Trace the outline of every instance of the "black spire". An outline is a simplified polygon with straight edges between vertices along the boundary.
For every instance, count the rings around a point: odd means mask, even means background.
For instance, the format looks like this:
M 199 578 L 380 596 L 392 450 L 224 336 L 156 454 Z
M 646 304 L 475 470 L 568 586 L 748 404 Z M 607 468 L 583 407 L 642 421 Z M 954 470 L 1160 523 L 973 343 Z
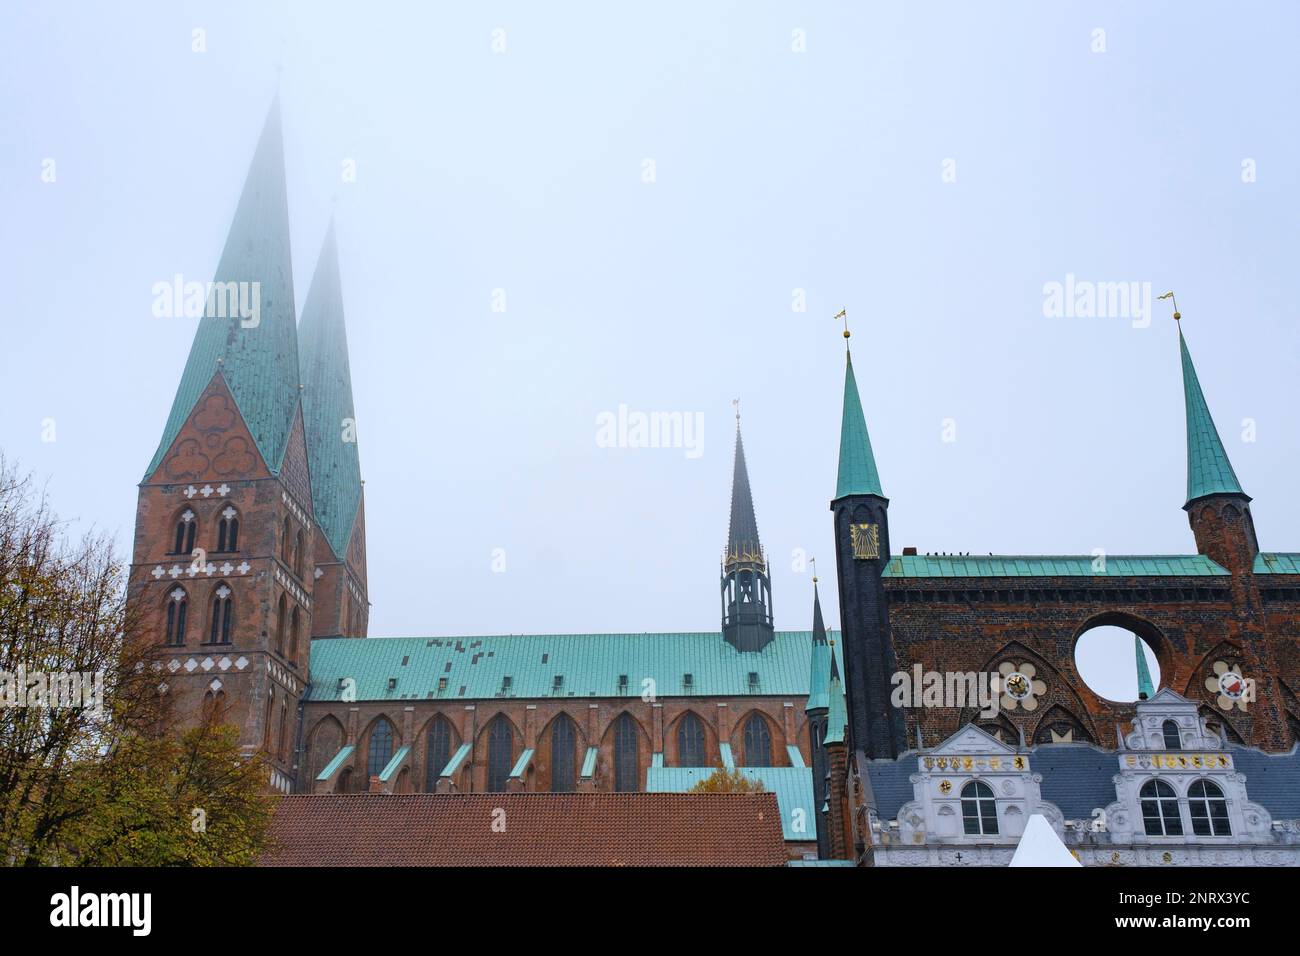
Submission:
M 739 651 L 760 651 L 773 637 L 770 584 L 767 563 L 760 543 L 741 435 L 738 416 L 728 541 L 723 560 L 721 587 L 722 593 L 723 637 Z

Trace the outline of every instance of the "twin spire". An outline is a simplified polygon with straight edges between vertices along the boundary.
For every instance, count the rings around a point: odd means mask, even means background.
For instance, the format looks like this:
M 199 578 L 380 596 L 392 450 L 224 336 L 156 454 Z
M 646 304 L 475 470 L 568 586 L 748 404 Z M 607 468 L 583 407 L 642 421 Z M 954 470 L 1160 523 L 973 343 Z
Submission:
M 330 223 L 303 311 L 301 329 L 296 322 L 281 115 L 277 95 L 266 117 L 214 278 L 214 283 L 237 283 L 257 306 L 253 319 L 209 305 L 199 323 L 163 435 L 145 478 L 155 472 L 216 374 L 224 380 L 269 472 L 277 476 L 281 470 L 296 416 L 302 411 L 315 515 L 337 557 L 344 556 L 361 501 L 361 482 L 334 226 Z

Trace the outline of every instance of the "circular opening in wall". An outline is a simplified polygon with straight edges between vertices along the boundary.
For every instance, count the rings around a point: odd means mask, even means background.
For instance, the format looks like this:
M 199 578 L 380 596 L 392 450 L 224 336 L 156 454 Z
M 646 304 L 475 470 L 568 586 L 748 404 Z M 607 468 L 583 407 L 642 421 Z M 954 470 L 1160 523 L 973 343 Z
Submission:
M 1151 647 L 1133 631 L 1120 626 L 1102 625 L 1090 629 L 1081 634 L 1075 646 L 1075 665 L 1082 679 L 1093 692 L 1105 699 L 1117 702 L 1134 702 L 1138 700 L 1138 668 L 1135 644 L 1141 648 L 1154 688 L 1159 688 L 1161 675 L 1156 657 Z

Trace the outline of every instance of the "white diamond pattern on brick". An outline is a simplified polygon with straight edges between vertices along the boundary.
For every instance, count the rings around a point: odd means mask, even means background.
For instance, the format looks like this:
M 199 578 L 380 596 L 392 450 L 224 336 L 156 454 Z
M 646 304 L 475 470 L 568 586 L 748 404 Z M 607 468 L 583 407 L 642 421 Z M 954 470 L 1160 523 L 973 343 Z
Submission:
M 228 670 L 232 665 L 231 659 L 227 656 L 223 656 L 218 663 L 218 666 L 223 672 Z
M 192 658 L 189 658 L 184 665 L 187 672 L 192 672 L 199 666 L 196 660 Z
M 205 498 L 210 496 L 214 492 L 210 485 L 205 485 L 200 491 Z
M 219 495 L 224 496 L 228 495 L 231 490 L 227 484 L 223 483 L 216 490 Z
M 250 565 L 245 561 L 238 565 L 237 569 L 241 575 L 247 574 L 250 569 Z
M 183 493 L 188 499 L 192 499 L 197 492 L 193 485 L 191 485 L 185 489 Z
M 207 657 L 202 661 L 201 666 L 204 671 L 210 671 L 215 666 L 215 662 L 212 657 Z
M 161 566 L 156 566 L 154 570 L 151 573 L 155 580 L 161 579 L 166 573 L 165 569 Z
M 174 673 L 175 671 L 179 670 L 181 666 L 180 661 L 174 658 L 167 664 L 167 669 Z
M 213 679 L 209 685 L 210 688 L 214 693 L 222 689 L 223 685 L 219 679 Z
M 246 657 L 240 656 L 235 662 L 236 669 L 241 671 L 247 667 L 249 662 Z

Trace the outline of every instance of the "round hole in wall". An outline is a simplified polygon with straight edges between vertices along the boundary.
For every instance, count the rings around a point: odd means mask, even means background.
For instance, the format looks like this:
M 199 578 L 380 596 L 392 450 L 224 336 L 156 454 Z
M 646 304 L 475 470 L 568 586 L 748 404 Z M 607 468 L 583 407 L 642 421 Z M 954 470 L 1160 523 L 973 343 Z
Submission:
M 1159 689 L 1161 675 L 1155 653 L 1147 642 L 1131 630 L 1116 625 L 1101 625 L 1082 632 L 1075 646 L 1075 665 L 1082 679 L 1094 693 L 1107 700 L 1118 702 L 1134 702 L 1138 700 L 1138 675 L 1135 638 L 1142 649 L 1154 689 Z

